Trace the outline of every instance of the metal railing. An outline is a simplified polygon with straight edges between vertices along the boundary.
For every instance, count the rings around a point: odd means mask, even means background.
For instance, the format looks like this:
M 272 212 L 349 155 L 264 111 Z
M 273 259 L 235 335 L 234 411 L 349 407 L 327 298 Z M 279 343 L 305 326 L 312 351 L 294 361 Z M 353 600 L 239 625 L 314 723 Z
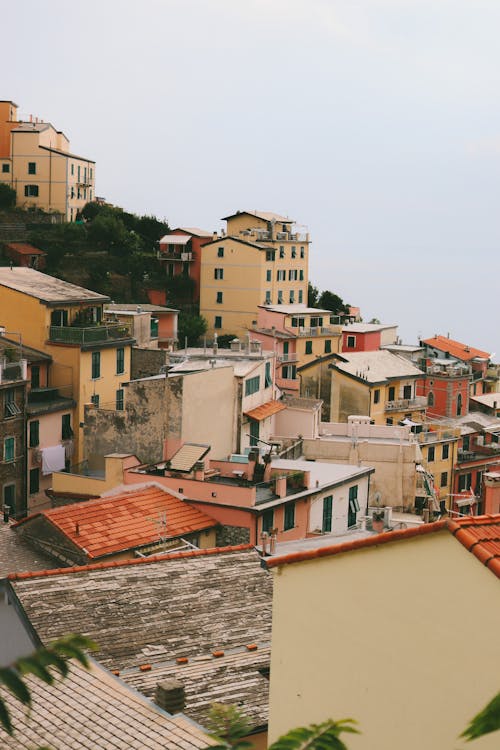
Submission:
M 289 353 L 285 354 L 281 354 L 277 355 L 277 358 L 278 362 L 285 363 L 292 363 L 296 362 L 300 359 L 299 358 L 297 353 Z
M 386 402 L 385 405 L 385 411 L 397 411 L 416 408 L 425 408 L 427 405 L 427 398 L 423 396 L 419 396 L 411 399 L 398 399 Z
M 122 324 L 104 323 L 89 327 L 63 326 L 49 326 L 49 340 L 53 342 L 71 344 L 82 345 L 131 338 L 129 326 Z

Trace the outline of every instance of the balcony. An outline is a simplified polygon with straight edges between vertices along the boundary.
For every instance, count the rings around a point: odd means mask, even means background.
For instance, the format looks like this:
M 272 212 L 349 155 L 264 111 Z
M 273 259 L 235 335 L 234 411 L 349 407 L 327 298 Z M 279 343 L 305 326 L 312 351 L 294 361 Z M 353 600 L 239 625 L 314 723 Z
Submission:
M 83 346 L 98 343 L 104 343 L 124 339 L 130 339 L 131 337 L 129 326 L 122 324 L 103 323 L 98 325 L 86 327 L 66 326 L 49 326 L 49 342 Z
M 406 411 L 416 409 L 424 409 L 427 405 L 427 398 L 423 396 L 419 396 L 411 399 L 398 399 L 386 402 L 385 405 L 385 411 L 390 412 Z
M 432 376 L 448 378 L 471 376 L 472 372 L 469 366 L 456 363 L 452 365 L 432 365 L 426 368 L 426 373 L 428 376 Z
M 302 337 L 311 337 L 331 335 L 338 335 L 340 331 L 340 328 L 328 327 L 307 327 L 301 326 L 296 328 L 287 328 L 287 331 L 289 331 L 295 335 Z
M 277 360 L 278 362 L 283 364 L 292 363 L 296 363 L 299 359 L 298 354 L 296 353 L 288 353 L 286 354 L 278 354 L 277 356 Z
M 195 258 L 195 254 L 191 251 L 190 252 L 182 251 L 176 249 L 175 251 L 169 251 L 165 252 L 157 251 L 157 259 L 160 261 L 192 262 Z

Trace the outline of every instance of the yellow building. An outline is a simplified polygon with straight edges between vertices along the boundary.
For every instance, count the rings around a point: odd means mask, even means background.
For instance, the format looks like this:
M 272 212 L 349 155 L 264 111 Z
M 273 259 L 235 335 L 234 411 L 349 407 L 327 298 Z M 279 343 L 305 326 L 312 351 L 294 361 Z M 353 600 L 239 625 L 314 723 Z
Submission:
M 454 477 L 454 466 L 457 459 L 457 448 L 460 437 L 460 429 L 430 423 L 425 425 L 425 429 L 416 435 L 422 452 L 422 462 L 428 473 L 432 475 L 434 492 L 438 502 L 444 501 L 447 510 L 452 507 L 452 497 Z M 428 488 L 427 479 L 423 478 L 419 488 L 421 492 L 416 493 L 425 498 Z
M 243 335 L 257 318 L 257 309 L 259 305 L 307 303 L 308 275 L 309 235 L 296 232 L 292 220 L 270 212 L 256 212 L 242 211 L 227 217 L 227 233 L 215 238 L 203 246 L 201 262 L 200 312 L 207 320 L 209 333 Z
M 369 415 L 375 424 L 397 425 L 401 420 L 421 421 L 427 405 L 427 398 L 416 395 L 416 382 L 423 377 L 423 372 L 404 358 L 383 350 L 366 352 L 344 353 L 335 356 L 335 362 L 331 364 L 331 389 L 330 422 L 345 422 L 350 415 Z
M 345 738 L 351 750 L 422 750 L 461 750 L 469 745 L 458 737 L 471 719 L 498 693 L 500 599 L 498 592 L 500 569 L 495 543 L 500 529 L 500 516 L 486 516 L 421 525 L 415 529 L 397 530 L 344 543 L 267 559 L 267 564 L 274 574 L 269 736 L 270 743 L 290 729 L 330 719 L 356 718 L 361 734 Z M 498 731 L 477 741 L 478 749 L 498 749 Z
M 95 198 L 95 161 L 71 153 L 69 139 L 51 124 L 32 117 L 27 121 L 18 119 L 18 105 L 11 101 L 0 101 L 0 182 L 6 183 L 16 191 L 18 207 L 36 207 L 47 211 L 61 214 L 66 221 L 73 221 L 85 204 Z
M 84 419 L 84 405 L 91 403 L 99 407 L 113 408 L 120 412 L 124 407 L 124 390 L 121 384 L 130 380 L 131 347 L 134 341 L 125 325 L 107 321 L 103 316 L 103 304 L 110 301 L 108 297 L 52 277 L 30 268 L 19 267 L 7 268 L 0 268 L 0 321 L 9 331 L 21 333 L 23 343 L 50 354 L 53 359 L 50 385 L 59 389 L 62 395 L 73 398 L 77 405 L 73 417 L 75 439 L 74 462 L 83 460 L 81 430 Z

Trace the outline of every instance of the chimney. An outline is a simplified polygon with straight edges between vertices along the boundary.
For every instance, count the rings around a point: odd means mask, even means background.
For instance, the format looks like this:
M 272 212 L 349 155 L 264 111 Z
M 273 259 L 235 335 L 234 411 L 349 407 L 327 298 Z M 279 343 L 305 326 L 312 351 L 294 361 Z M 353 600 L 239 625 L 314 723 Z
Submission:
M 256 464 L 259 462 L 259 455 L 258 450 L 252 449 L 248 455 L 248 464 L 247 477 L 249 481 L 252 481 L 254 474 Z
M 268 532 L 263 531 L 261 535 L 262 553 L 265 557 L 268 553 L 267 545 L 268 541 Z
M 197 461 L 194 466 L 194 479 L 197 481 L 204 481 L 205 475 L 205 462 L 203 461 Z
M 271 472 L 272 468 L 271 465 L 270 456 L 269 456 L 269 460 L 264 461 L 265 465 L 263 479 L 264 482 L 269 482 L 271 479 Z M 266 455 L 265 459 L 267 459 L 268 458 Z
M 303 472 L 304 476 L 304 488 L 309 489 L 311 485 L 311 474 L 310 470 L 306 470 Z
M 156 684 L 155 699 L 155 703 L 161 708 L 171 714 L 181 713 L 185 707 L 185 690 L 183 684 L 174 678 L 164 680 Z
M 286 476 L 280 476 L 276 478 L 275 487 L 275 492 L 278 497 L 283 498 L 287 495 L 286 484 Z

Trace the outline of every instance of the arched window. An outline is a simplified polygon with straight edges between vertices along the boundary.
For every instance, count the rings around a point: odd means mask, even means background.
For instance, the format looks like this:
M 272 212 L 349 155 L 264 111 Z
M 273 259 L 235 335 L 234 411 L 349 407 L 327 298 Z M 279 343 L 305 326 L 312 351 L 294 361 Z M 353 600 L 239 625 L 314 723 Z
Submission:
M 457 416 L 460 416 L 462 413 L 462 395 L 459 393 L 457 396 Z
M 433 392 L 432 391 L 428 393 L 428 397 L 427 400 L 428 406 L 432 406 L 431 407 L 435 405 L 435 401 Z

